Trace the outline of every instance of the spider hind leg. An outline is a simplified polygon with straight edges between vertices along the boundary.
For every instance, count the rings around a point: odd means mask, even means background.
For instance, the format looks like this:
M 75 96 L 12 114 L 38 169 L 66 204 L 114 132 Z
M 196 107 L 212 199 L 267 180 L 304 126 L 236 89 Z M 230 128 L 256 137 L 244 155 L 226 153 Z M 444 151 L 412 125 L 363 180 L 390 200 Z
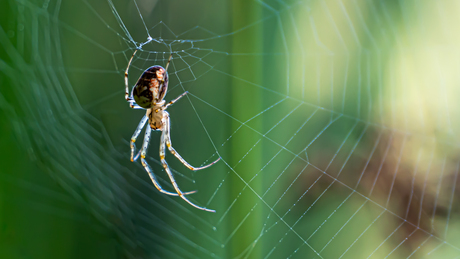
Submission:
M 168 141 L 169 137 L 169 115 L 165 110 L 163 119 L 163 123 L 165 126 L 163 130 L 161 138 L 160 151 L 160 159 L 163 166 L 175 190 L 181 198 L 194 207 L 198 209 L 211 212 L 215 212 L 215 210 L 205 208 L 197 205 L 193 203 L 185 197 L 185 193 L 182 192 L 179 187 L 165 159 L 165 150 L 166 142 Z M 184 165 L 188 165 L 189 168 L 195 168 L 190 165 L 183 159 L 179 156 L 178 158 L 180 157 L 181 162 L 183 161 Z M 205 168 L 208 167 L 213 164 L 211 164 L 204 167 Z M 196 170 L 203 169 L 203 168 L 196 168 Z M 215 161 L 216 162 L 219 160 Z
M 168 112 L 164 112 L 165 114 L 164 116 L 166 117 L 164 121 L 165 121 L 164 132 L 165 130 L 165 139 L 166 145 L 169 151 L 183 164 L 189 169 L 193 171 L 195 171 L 205 169 L 211 166 L 216 163 L 220 160 L 220 157 L 211 163 L 207 165 L 200 167 L 195 167 L 191 165 L 184 159 L 181 156 L 172 146 L 170 135 L 170 123 L 169 114 L 166 113 Z
M 151 133 L 151 128 L 147 127 L 145 134 L 143 146 L 142 148 L 140 158 L 141 156 L 141 162 L 148 174 L 151 179 L 152 182 L 157 189 L 162 193 L 173 196 L 180 196 L 180 194 L 178 193 L 174 193 L 164 190 L 161 186 L 156 178 L 156 176 L 154 175 L 152 170 L 145 159 Z M 188 192 L 182 193 L 182 195 L 187 195 L 195 193 L 197 191 L 192 191 Z

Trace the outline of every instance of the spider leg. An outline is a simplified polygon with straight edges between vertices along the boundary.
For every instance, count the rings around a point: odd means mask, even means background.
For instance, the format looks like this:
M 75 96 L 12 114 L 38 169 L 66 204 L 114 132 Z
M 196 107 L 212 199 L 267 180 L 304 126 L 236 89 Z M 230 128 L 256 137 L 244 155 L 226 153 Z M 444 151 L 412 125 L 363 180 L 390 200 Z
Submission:
M 171 59 L 172 59 L 173 53 L 171 53 L 168 61 L 166 65 L 165 70 L 167 72 Z M 160 85 L 163 85 L 164 83 L 164 78 L 160 81 Z
M 211 212 L 215 212 L 215 210 L 205 208 L 197 205 L 193 203 L 184 196 L 185 193 L 182 192 L 179 187 L 165 159 L 165 148 L 167 136 L 165 135 L 167 134 L 169 135 L 165 129 L 162 133 L 160 148 L 160 155 L 161 163 L 162 163 L 165 170 L 168 175 L 173 186 L 176 191 L 181 198 L 194 207 L 198 209 Z M 167 113 L 165 111 L 163 119 L 163 123 L 166 123 L 166 121 L 169 121 L 169 117 Z
M 138 49 L 136 49 L 129 61 L 127 68 L 125 72 L 125 97 L 126 101 L 128 101 L 130 107 L 134 109 L 146 109 L 142 107 L 136 104 L 136 103 L 132 96 L 129 95 L 128 80 L 128 74 L 129 68 L 134 57 Z
M 171 53 L 167 63 L 165 67 L 165 68 L 166 73 L 169 67 L 169 65 L 173 55 L 173 53 Z
M 125 73 L 125 99 L 132 105 L 131 101 L 133 101 L 132 98 L 129 97 L 128 80 L 128 74 L 129 68 L 134 57 L 138 49 L 136 49 L 129 61 Z
M 143 117 L 138 125 L 138 126 L 131 138 L 130 144 L 131 152 L 131 162 L 132 162 L 136 161 L 139 157 L 140 154 L 142 150 L 143 149 L 139 150 L 139 151 L 136 156 L 134 156 L 135 150 L 136 149 L 135 142 L 140 133 L 148 119 L 148 118 L 145 114 L 144 117 Z
M 188 168 L 193 171 L 200 170 L 207 168 L 211 166 L 220 160 L 220 156 L 218 159 L 211 163 L 207 165 L 200 167 L 194 167 L 192 166 L 184 159 L 181 156 L 172 146 L 171 140 L 170 137 L 170 123 L 169 114 L 166 113 L 168 112 L 164 112 L 166 117 L 165 121 L 165 125 L 164 129 L 165 133 L 165 139 L 166 145 L 171 153 L 183 164 Z
M 151 133 L 151 128 L 148 126 L 146 129 L 143 146 L 141 152 L 141 162 L 145 169 L 148 173 L 151 180 L 156 188 L 162 193 L 174 196 L 186 195 L 194 193 L 195 191 L 188 192 L 179 194 L 177 193 L 172 193 L 167 191 L 163 189 L 156 178 L 156 177 L 145 159 Z
M 144 109 L 144 110 L 146 109 L 136 104 L 134 100 L 133 101 L 132 97 L 129 97 L 129 98 L 128 102 L 130 107 L 133 109 Z
M 168 108 L 169 106 L 173 104 L 188 93 L 188 91 L 185 92 L 173 100 L 168 103 L 164 106 L 164 110 Z

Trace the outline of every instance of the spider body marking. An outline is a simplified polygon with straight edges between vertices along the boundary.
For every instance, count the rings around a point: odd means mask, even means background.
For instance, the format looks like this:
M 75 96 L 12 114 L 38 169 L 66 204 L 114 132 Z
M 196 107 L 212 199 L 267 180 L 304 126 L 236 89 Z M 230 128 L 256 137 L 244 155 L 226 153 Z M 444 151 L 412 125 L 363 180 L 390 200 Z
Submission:
M 167 112 L 163 110 L 161 106 L 155 106 L 147 110 L 146 115 L 148 119 L 150 127 L 152 128 L 152 130 L 162 131 L 164 129 L 162 120 Z M 169 118 L 169 113 L 168 116 Z
M 146 109 L 146 114 L 141 120 L 131 139 L 130 145 L 131 151 L 131 161 L 135 161 L 140 157 L 142 164 L 149 175 L 155 187 L 162 193 L 174 196 L 179 196 L 188 203 L 194 207 L 206 211 L 215 212 L 215 210 L 208 209 L 197 205 L 193 203 L 184 196 L 194 193 L 196 191 L 186 192 L 182 192 L 179 187 L 165 159 L 165 151 L 166 147 L 179 161 L 192 171 L 204 169 L 209 167 L 221 159 L 219 158 L 210 164 L 200 167 L 193 167 L 184 159 L 179 154 L 172 146 L 170 135 L 170 117 L 166 109 L 188 93 L 185 92 L 175 99 L 167 103 L 164 100 L 167 90 L 169 80 L 167 71 L 173 54 L 171 54 L 165 68 L 161 66 L 152 66 L 145 70 L 129 94 L 128 83 L 128 72 L 132 61 L 137 51 L 136 49 L 129 61 L 125 74 L 125 98 L 132 109 Z M 175 190 L 175 193 L 170 192 L 163 189 L 156 178 L 146 160 L 147 151 L 152 130 L 162 132 L 160 140 L 160 148 L 159 153 L 161 162 Z M 146 128 L 143 145 L 140 151 L 135 155 L 136 151 L 135 142 L 148 120 L 150 126 Z
M 148 109 L 154 106 L 159 106 L 162 101 L 166 93 L 168 85 L 168 75 L 166 71 L 163 67 L 159 66 L 152 66 L 143 72 L 139 79 L 133 88 L 132 95 L 136 103 L 143 108 Z

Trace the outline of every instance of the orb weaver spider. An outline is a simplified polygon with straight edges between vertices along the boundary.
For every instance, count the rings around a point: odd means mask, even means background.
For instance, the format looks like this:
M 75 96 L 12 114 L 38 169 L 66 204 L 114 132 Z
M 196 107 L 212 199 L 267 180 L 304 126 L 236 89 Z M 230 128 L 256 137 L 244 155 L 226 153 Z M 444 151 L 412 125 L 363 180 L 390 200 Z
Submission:
M 140 155 L 141 162 L 148 174 L 155 187 L 162 193 L 174 196 L 179 196 L 189 204 L 198 209 L 211 212 L 215 212 L 215 210 L 208 209 L 197 205 L 188 200 L 185 196 L 196 192 L 197 191 L 183 192 L 181 191 L 165 159 L 165 145 L 173 155 L 183 164 L 189 169 L 193 171 L 205 169 L 211 166 L 220 160 L 220 158 L 209 164 L 201 167 L 193 167 L 184 159 L 179 154 L 172 146 L 170 135 L 170 120 L 169 113 L 165 110 L 189 92 L 185 92 L 167 104 L 164 99 L 166 94 L 168 85 L 168 75 L 167 71 L 173 55 L 171 54 L 165 68 L 157 65 L 150 67 L 144 71 L 133 88 L 131 94 L 129 94 L 128 83 L 128 72 L 132 61 L 138 49 L 137 48 L 129 61 L 125 74 L 125 98 L 132 109 L 145 109 L 146 113 L 140 122 L 131 138 L 130 144 L 131 152 L 131 162 L 136 161 Z M 176 194 L 163 189 L 156 178 L 146 160 L 147 151 L 152 130 L 161 132 L 159 156 L 162 164 L 176 192 Z M 148 120 L 150 126 L 146 128 L 142 149 L 135 155 L 135 141 Z

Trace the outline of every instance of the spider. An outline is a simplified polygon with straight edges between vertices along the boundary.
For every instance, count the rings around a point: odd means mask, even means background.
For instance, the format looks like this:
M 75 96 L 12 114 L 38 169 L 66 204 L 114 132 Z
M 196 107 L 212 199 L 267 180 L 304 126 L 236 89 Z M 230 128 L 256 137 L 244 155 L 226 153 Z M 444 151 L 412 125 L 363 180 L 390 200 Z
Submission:
M 220 158 L 209 164 L 201 167 L 193 167 L 172 147 L 170 135 L 170 120 L 169 113 L 165 110 L 189 92 L 185 92 L 167 104 L 164 99 L 166 94 L 168 85 L 168 75 L 167 71 L 173 55 L 171 54 L 165 68 L 161 66 L 152 66 L 144 71 L 133 88 L 131 94 L 129 94 L 128 83 L 128 72 L 132 61 L 138 49 L 133 54 L 128 64 L 125 74 L 125 98 L 132 109 L 146 109 L 146 114 L 141 120 L 132 136 L 130 143 L 131 153 L 131 161 L 134 162 L 140 157 L 143 166 L 147 172 L 155 187 L 162 193 L 174 196 L 179 196 L 188 203 L 194 207 L 205 211 L 214 212 L 216 211 L 195 204 L 186 198 L 186 195 L 194 193 L 197 191 L 183 192 L 181 191 L 165 159 L 165 145 L 173 155 L 183 164 L 189 169 L 193 171 L 205 169 L 218 162 Z M 172 193 L 163 189 L 156 178 L 146 160 L 147 151 L 152 130 L 162 132 L 160 142 L 160 147 L 159 154 L 161 162 L 176 192 Z M 150 126 L 146 128 L 142 149 L 135 155 L 135 141 L 148 120 Z

